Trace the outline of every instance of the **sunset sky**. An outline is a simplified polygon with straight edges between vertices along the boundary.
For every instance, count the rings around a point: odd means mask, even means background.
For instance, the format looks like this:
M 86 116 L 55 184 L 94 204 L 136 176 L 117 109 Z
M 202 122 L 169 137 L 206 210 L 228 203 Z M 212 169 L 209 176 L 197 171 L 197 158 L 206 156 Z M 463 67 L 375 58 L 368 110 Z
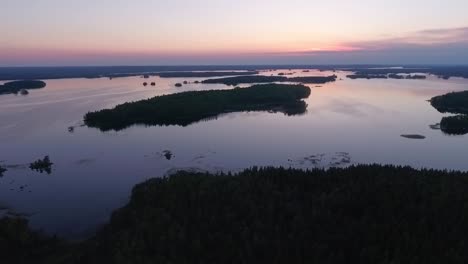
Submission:
M 347 64 L 351 63 L 406 64 L 468 64 L 468 0 L 392 0 L 362 0 L 358 1 L 342 0 L 280 0 L 140 0 L 136 1 L 122 0 L 0 0 L 0 66 L 77 65 L 153 65 L 208 64 Z

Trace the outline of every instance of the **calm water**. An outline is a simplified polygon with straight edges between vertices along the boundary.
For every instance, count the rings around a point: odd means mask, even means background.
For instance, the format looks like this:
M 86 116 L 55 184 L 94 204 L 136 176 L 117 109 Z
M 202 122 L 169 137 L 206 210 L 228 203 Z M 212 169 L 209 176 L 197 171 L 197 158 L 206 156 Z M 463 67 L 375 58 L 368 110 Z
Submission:
M 264 166 L 268 165 L 304 168 L 338 166 L 361 163 L 385 163 L 444 169 L 468 170 L 468 136 L 448 136 L 428 126 L 441 122 L 442 115 L 431 107 L 427 100 L 436 95 L 468 89 L 468 81 L 459 79 L 441 80 L 431 77 L 427 80 L 348 80 L 342 72 L 337 73 L 343 80 L 320 86 L 312 85 L 312 94 L 308 100 L 308 114 L 293 117 L 265 112 L 235 113 L 185 127 L 151 127 L 137 126 L 118 132 L 103 133 L 98 130 L 80 126 L 85 112 L 111 107 L 124 102 L 143 99 L 158 95 L 188 90 L 231 89 L 223 85 L 188 84 L 181 88 L 174 87 L 175 82 L 202 80 L 197 78 L 165 79 L 154 77 L 148 80 L 137 77 L 114 79 L 81 79 L 49 80 L 45 89 L 33 91 L 27 96 L 0 95 L 0 163 L 10 169 L 0 181 L 0 208 L 5 207 L 29 216 L 33 227 L 71 238 L 81 238 L 91 234 L 98 225 L 107 221 L 111 211 L 127 203 L 132 186 L 151 177 L 159 177 L 180 169 L 189 169 L 205 171 L 238 170 L 255 165 Z M 52 175 L 30 171 L 27 164 L 48 154 L 54 164 Z M 402 139 L 401 134 L 421 134 L 427 136 L 425 140 Z M 330 72 L 305 72 L 297 71 L 296 76 L 334 74 Z M 176 157 L 167 161 L 162 154 L 164 150 L 171 150 Z M 156 87 L 141 85 L 144 81 L 157 83 Z M 70 126 L 76 127 L 72 134 L 67 130 Z M 262 73 L 275 75 L 281 71 Z

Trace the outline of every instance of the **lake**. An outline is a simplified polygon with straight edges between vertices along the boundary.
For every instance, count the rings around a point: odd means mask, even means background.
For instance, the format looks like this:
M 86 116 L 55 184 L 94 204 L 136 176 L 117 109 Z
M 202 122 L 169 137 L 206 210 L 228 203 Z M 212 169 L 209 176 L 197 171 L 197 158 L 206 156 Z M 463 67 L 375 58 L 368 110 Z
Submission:
M 121 103 L 149 98 L 154 96 L 191 90 L 232 89 L 226 85 L 192 83 L 205 78 L 166 78 L 152 77 L 148 79 L 138 77 L 118 78 L 46 80 L 47 88 L 31 91 L 28 96 L 0 95 L 0 164 L 9 168 L 4 177 L 0 178 L 0 208 L 8 208 L 29 218 L 33 227 L 68 238 L 79 239 L 92 235 L 96 227 L 108 220 L 111 212 L 128 201 L 131 189 L 134 185 L 152 177 L 160 177 L 181 169 L 200 171 L 236 171 L 253 166 L 280 166 L 302 168 L 341 166 L 364 163 L 379 163 L 443 169 L 468 170 L 468 136 L 449 136 L 429 126 L 439 123 L 443 115 L 433 108 L 427 100 L 434 96 L 468 89 L 468 80 L 454 78 L 447 81 L 430 76 L 425 80 L 351 80 L 346 78 L 347 72 L 337 72 L 338 81 L 322 85 L 310 85 L 312 92 L 308 100 L 308 112 L 299 116 L 287 116 L 281 113 L 253 112 L 228 114 L 185 127 L 176 126 L 156 127 L 135 126 L 118 132 L 104 132 L 82 126 L 82 118 L 87 112 L 112 107 Z M 29 170 L 29 163 L 48 154 L 54 164 L 52 174 L 43 174 Z M 303 71 L 297 70 L 293 76 L 331 75 L 335 72 Z M 426 139 L 410 139 L 401 137 L 402 134 L 422 134 Z M 163 155 L 167 149 L 175 155 L 169 160 Z M 173 85 L 186 80 L 191 83 L 178 88 Z M 156 82 L 156 86 L 142 86 L 143 82 Z M 276 71 L 261 72 L 266 75 L 289 71 Z

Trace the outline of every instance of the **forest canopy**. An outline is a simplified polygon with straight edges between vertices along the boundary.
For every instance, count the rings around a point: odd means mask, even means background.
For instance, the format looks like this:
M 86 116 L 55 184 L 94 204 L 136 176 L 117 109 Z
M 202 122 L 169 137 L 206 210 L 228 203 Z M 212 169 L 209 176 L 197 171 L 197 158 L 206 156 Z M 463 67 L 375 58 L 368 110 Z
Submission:
M 0 221 L 0 233 L 8 235 L 0 237 L 0 259 L 5 260 L 14 260 L 18 263 L 68 263 L 351 263 L 467 263 L 468 257 L 466 231 L 468 231 L 468 212 L 466 208 L 468 201 L 468 173 L 431 170 L 417 170 L 407 167 L 372 165 L 360 165 L 347 168 L 315 169 L 307 171 L 281 168 L 252 168 L 236 174 L 219 174 L 180 172 L 168 177 L 152 179 L 136 186 L 127 205 L 113 213 L 109 223 L 105 224 L 93 238 L 79 243 L 60 242 L 27 230 L 25 223 L 12 219 Z

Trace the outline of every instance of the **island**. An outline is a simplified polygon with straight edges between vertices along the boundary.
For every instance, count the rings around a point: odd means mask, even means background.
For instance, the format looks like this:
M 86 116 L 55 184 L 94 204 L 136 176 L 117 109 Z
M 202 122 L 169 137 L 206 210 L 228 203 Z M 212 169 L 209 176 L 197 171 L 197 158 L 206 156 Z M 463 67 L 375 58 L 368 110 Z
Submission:
M 1 166 L 0 167 L 0 177 L 3 177 L 4 173 L 8 170 L 7 169 Z
M 84 118 L 84 122 L 87 126 L 98 128 L 103 131 L 114 130 L 121 130 L 136 124 L 147 125 L 173 125 L 186 126 L 205 119 L 213 118 L 226 113 L 246 111 L 264 111 L 281 112 L 288 115 L 302 114 L 306 111 L 307 105 L 302 99 L 309 97 L 311 91 L 309 87 L 301 85 L 283 84 L 267 84 L 263 85 L 255 85 L 248 88 L 237 88 L 229 90 L 192 91 L 160 96 L 140 101 L 122 104 L 110 109 L 87 113 Z
M 455 116 L 451 116 L 443 117 L 440 123 L 440 130 L 446 134 L 453 135 L 461 135 L 468 134 L 468 91 L 462 91 L 460 92 L 453 92 L 443 95 L 434 97 L 430 99 L 431 105 L 441 113 L 445 113 L 456 114 Z
M 434 97 L 429 100 L 432 106 L 442 113 L 463 114 L 468 114 L 468 91 L 463 91 L 461 92 L 453 92 L 443 95 Z
M 359 165 L 341 168 L 303 170 L 280 168 L 252 168 L 236 173 L 209 173 L 179 172 L 171 176 L 151 179 L 133 187 L 128 204 L 113 212 L 108 222 L 99 227 L 95 235 L 82 241 L 67 241 L 29 229 L 27 220 L 10 217 L 0 218 L 0 257 L 3 263 L 97 263 L 322 263 L 463 263 L 468 257 L 466 246 L 466 233 L 459 230 L 468 230 L 468 214 L 466 207 L 468 200 L 468 172 L 463 172 L 416 169 L 404 167 L 373 165 Z
M 264 83 L 281 82 L 292 82 L 308 84 L 323 84 L 328 82 L 332 82 L 336 81 L 337 77 L 336 75 L 328 76 L 314 76 L 296 77 L 274 76 L 253 75 L 251 76 L 242 76 L 232 77 L 213 79 L 208 79 L 201 82 L 207 84 L 223 84 L 233 86 L 240 84 Z
M 346 78 L 353 79 L 388 79 L 388 76 L 384 74 L 351 74 L 346 76 L 348 77 Z
M 450 135 L 463 135 L 468 134 L 468 116 L 466 115 L 455 115 L 457 116 L 453 116 L 443 117 L 440 123 L 440 128 L 443 133 Z
M 175 86 L 176 87 L 180 88 L 180 87 L 184 86 L 180 83 L 176 83 Z
M 0 95 L 5 94 L 18 94 L 20 93 L 24 95 L 28 94 L 27 90 L 34 89 L 40 89 L 46 87 L 46 83 L 42 81 L 36 80 L 22 80 L 18 81 L 13 81 L 5 83 L 2 85 L 0 85 Z
M 40 159 L 30 164 L 30 169 L 38 172 L 42 173 L 46 172 L 47 174 L 51 174 L 52 170 L 52 166 L 53 164 L 50 160 L 49 156 L 46 156 L 42 159 Z
M 416 134 L 405 134 L 401 135 L 401 137 L 411 139 L 425 139 L 426 137 L 422 135 Z

